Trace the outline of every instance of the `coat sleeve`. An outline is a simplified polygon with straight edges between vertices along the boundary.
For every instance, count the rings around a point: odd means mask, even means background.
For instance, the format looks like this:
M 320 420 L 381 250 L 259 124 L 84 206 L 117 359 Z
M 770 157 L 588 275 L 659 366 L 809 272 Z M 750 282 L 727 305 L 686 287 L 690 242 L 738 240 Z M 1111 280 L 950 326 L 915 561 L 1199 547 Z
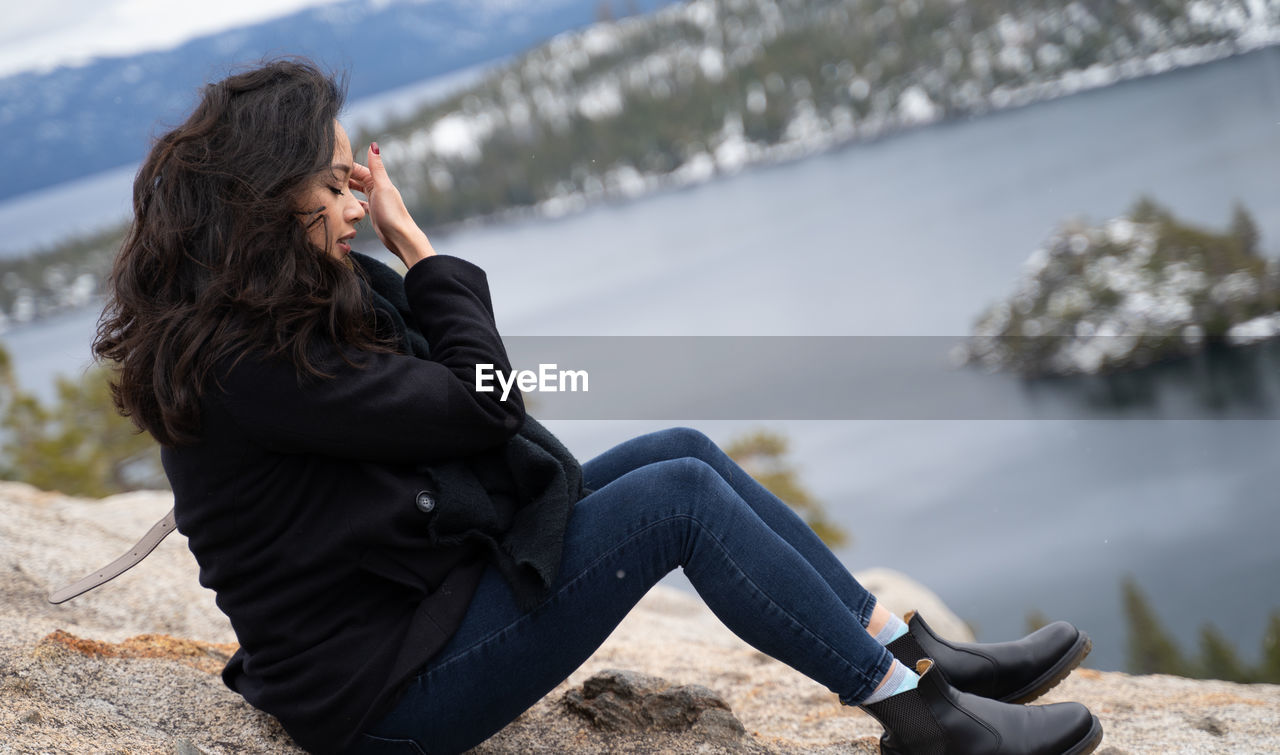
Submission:
M 291 362 L 284 358 L 256 359 L 249 355 L 227 373 L 222 381 L 221 403 L 249 439 L 269 449 L 286 453 L 310 453 L 383 462 L 423 463 L 471 454 L 501 444 L 516 434 L 525 419 L 522 398 L 514 387 L 505 402 L 500 391 L 480 392 L 475 389 L 476 364 L 490 364 L 504 373 L 512 369 L 495 323 L 486 277 L 481 268 L 454 256 L 436 255 L 414 264 L 404 281 L 414 320 L 431 345 L 431 360 L 406 355 L 332 350 L 317 359 L 317 366 L 332 378 L 299 377 Z

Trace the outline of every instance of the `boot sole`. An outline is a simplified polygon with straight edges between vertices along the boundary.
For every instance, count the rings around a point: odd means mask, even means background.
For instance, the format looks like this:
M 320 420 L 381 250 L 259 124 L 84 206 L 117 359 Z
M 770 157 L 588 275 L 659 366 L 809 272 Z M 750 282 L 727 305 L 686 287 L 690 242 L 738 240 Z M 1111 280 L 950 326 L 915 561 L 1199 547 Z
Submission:
M 1101 743 L 1103 736 L 1103 730 L 1100 721 L 1096 716 L 1092 716 L 1092 723 L 1091 728 L 1085 739 L 1079 743 L 1063 753 L 1063 755 L 1088 755 L 1093 752 Z
M 1076 641 L 1066 654 L 1051 668 L 1026 687 L 1000 698 L 1000 702 L 1019 704 L 1031 702 L 1058 685 L 1079 665 L 1092 649 L 1092 643 L 1087 634 L 1081 631 Z M 1077 755 L 1074 750 L 1067 755 Z

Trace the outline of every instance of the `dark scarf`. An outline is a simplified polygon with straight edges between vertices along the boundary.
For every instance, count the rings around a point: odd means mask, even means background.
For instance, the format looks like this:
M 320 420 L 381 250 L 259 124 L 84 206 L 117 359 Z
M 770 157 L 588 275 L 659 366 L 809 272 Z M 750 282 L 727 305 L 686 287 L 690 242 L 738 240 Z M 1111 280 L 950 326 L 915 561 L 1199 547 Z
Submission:
M 432 543 L 441 547 L 473 542 L 483 547 L 513 589 L 517 603 L 525 611 L 535 606 L 556 576 L 561 560 L 564 532 L 575 502 L 592 491 L 584 488 L 580 464 L 556 437 L 528 414 L 520 431 L 504 446 L 468 459 L 459 459 L 427 465 L 420 469 L 434 481 L 439 502 L 431 524 Z M 366 254 L 350 254 L 370 285 L 379 332 L 396 337 L 405 352 L 424 359 L 429 358 L 429 343 L 415 325 L 400 274 Z M 514 487 L 514 496 L 495 490 L 504 487 L 491 477 L 501 464 Z

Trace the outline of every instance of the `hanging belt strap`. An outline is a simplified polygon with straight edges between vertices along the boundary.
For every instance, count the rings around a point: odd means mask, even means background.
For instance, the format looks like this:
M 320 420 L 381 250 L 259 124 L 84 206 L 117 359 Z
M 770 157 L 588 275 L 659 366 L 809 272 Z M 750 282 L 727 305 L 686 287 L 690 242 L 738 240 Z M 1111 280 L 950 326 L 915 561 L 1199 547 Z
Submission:
M 50 603 L 59 604 L 78 596 L 115 578 L 137 564 L 153 551 L 176 526 L 173 508 L 165 516 L 156 523 L 129 551 L 101 569 L 94 572 L 74 583 L 53 592 L 48 598 Z

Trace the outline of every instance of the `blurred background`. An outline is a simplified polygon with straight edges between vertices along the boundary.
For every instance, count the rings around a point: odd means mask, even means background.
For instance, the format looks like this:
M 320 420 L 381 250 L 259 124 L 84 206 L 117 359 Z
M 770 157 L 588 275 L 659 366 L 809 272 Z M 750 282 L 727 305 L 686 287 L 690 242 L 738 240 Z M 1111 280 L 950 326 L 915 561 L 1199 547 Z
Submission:
M 1070 618 L 1095 637 L 1091 667 L 1280 682 L 1280 506 L 1277 500 L 1280 250 L 1280 3 L 1275 0 L 694 0 L 257 0 L 197 8 L 140 0 L 53 1 L 8 9 L 0 40 L 0 156 L 11 177 L 0 185 L 1 473 L 80 496 L 163 484 L 152 444 L 110 413 L 101 372 L 87 369 L 104 277 L 129 217 L 131 180 L 152 139 L 185 117 L 201 85 L 269 55 L 304 54 L 350 77 L 346 123 L 358 154 L 376 137 L 393 177 L 438 250 L 473 260 L 488 271 L 499 323 L 506 337 L 743 336 L 743 365 L 779 366 L 769 338 L 827 335 L 836 351 L 859 339 L 897 339 L 916 356 L 875 364 L 878 395 L 896 391 L 885 410 L 842 419 L 760 415 L 748 398 L 710 415 L 692 398 L 731 371 L 705 365 L 653 389 L 671 404 L 585 420 L 547 415 L 546 422 L 583 461 L 638 433 L 678 423 L 695 426 L 761 469 L 834 545 L 851 569 L 890 566 L 928 585 L 985 640 L 1011 639 L 1046 619 Z M 813 393 L 799 364 L 792 379 L 771 388 L 834 403 L 860 394 L 861 372 Z M 965 411 L 907 410 L 962 383 L 974 403 Z

